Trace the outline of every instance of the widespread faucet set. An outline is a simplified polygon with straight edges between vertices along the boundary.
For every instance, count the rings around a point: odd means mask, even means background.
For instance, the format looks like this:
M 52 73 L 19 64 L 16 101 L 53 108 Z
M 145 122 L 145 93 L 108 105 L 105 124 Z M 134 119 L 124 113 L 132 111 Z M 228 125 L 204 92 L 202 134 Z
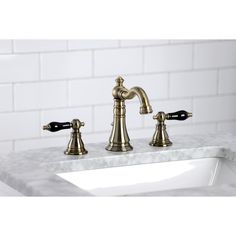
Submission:
M 129 100 L 134 98 L 137 94 L 140 102 L 140 114 L 145 114 L 152 113 L 153 111 L 148 98 L 145 92 L 142 88 L 138 87 L 134 87 L 130 89 L 125 88 L 123 84 L 124 80 L 121 76 L 116 79 L 116 84 L 112 91 L 112 93 L 114 100 L 113 114 L 112 131 L 109 140 L 109 144 L 104 148 L 109 151 L 120 152 L 124 152 L 133 150 L 133 147 L 131 145 L 126 126 L 126 115 L 125 100 Z M 56 132 L 63 129 L 68 129 L 72 128 L 71 138 L 68 145 L 67 149 L 64 153 L 68 155 L 82 155 L 88 153 L 84 146 L 84 144 L 81 137 L 80 128 L 86 124 L 77 119 L 75 119 L 71 122 L 65 122 L 61 123 L 57 122 L 52 122 L 47 125 L 43 126 L 43 129 L 53 132 Z M 184 120 L 192 116 L 192 114 L 182 110 L 177 112 L 165 114 L 164 112 L 160 112 L 153 116 L 158 122 L 156 129 L 151 142 L 149 143 L 151 146 L 164 147 L 172 145 L 172 143 L 169 139 L 166 129 L 165 120 Z

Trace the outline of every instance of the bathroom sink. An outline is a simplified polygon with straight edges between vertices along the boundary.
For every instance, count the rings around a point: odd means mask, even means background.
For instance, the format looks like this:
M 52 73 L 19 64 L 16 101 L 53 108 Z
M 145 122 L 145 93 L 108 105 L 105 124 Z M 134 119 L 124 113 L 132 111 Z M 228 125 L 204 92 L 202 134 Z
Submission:
M 168 190 L 192 188 L 226 184 L 236 184 L 236 163 L 222 158 L 203 158 L 201 159 L 185 160 L 136 165 L 90 170 L 62 173 L 57 174 L 57 175 L 84 190 L 85 190 L 94 195 L 101 196 L 121 196 Z

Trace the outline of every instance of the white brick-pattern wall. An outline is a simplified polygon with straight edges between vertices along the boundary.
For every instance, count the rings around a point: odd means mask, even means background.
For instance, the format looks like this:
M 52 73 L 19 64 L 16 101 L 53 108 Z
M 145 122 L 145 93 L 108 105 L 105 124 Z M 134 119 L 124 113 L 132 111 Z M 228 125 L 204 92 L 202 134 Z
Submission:
M 193 118 L 182 122 L 176 121 L 167 121 L 167 125 L 170 136 L 176 134 L 189 134 L 227 132 L 236 133 L 236 40 L 0 40 L 0 153 L 46 147 L 67 145 L 70 131 L 66 130 L 55 133 L 43 131 L 42 126 L 52 121 L 70 121 L 74 118 L 79 118 L 87 124 L 81 129 L 85 144 L 89 142 L 107 142 L 111 131 L 112 113 L 113 102 L 111 92 L 118 75 L 124 76 L 126 87 L 140 86 L 145 89 L 149 97 L 155 113 L 159 111 L 172 112 L 183 109 L 193 112 Z M 143 116 L 139 114 L 139 102 L 136 98 L 126 102 L 127 108 L 127 126 L 131 140 L 135 138 L 146 137 L 151 140 L 155 127 L 155 122 L 150 114 Z

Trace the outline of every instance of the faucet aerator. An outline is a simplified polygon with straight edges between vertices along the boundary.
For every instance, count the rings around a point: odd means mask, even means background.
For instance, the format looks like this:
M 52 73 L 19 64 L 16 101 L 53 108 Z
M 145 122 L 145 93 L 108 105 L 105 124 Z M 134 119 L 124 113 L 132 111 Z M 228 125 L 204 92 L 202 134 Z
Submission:
M 145 107 L 147 106 L 143 107 L 140 107 L 140 114 L 148 114 L 153 112 L 152 107 L 150 106 Z

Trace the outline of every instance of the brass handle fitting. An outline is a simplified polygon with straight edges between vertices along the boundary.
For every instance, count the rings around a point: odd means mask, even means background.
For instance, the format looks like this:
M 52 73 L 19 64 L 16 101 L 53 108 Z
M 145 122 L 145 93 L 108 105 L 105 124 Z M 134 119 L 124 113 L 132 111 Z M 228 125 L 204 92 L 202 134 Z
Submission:
M 148 144 L 152 146 L 164 147 L 172 145 L 172 143 L 169 138 L 168 134 L 166 130 L 165 120 L 178 120 L 182 121 L 187 119 L 190 117 L 192 117 L 192 113 L 187 112 L 183 110 L 181 110 L 173 113 L 169 113 L 159 112 L 155 115 L 154 114 L 153 119 L 157 120 L 158 122 L 156 126 L 156 129 L 151 142 Z
M 67 148 L 64 153 L 67 155 L 83 155 L 88 153 L 88 152 L 85 148 L 81 136 L 80 128 L 86 124 L 78 119 L 73 119 L 72 122 L 52 122 L 44 126 L 43 125 L 43 130 L 47 130 L 51 132 L 56 132 L 64 129 L 68 129 L 72 128 L 71 137 Z

